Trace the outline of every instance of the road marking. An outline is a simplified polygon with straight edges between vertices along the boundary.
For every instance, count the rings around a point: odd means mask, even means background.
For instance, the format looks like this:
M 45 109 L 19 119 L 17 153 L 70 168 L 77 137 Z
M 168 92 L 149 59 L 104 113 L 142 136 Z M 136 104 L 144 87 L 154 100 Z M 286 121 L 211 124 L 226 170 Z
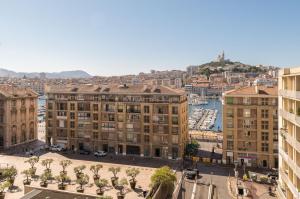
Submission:
M 195 180 L 195 181 L 192 192 L 191 199 L 194 199 L 196 194 L 197 180 Z

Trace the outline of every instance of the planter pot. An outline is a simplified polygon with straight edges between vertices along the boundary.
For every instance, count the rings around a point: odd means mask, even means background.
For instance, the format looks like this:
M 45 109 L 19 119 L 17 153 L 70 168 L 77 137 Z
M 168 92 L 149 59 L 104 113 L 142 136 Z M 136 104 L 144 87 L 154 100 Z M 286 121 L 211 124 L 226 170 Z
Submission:
M 65 190 L 66 189 L 66 185 L 64 184 L 58 184 L 58 189 L 61 190 Z
M 2 192 L 0 194 L 0 199 L 4 199 L 5 198 L 5 194 L 6 193 Z
M 131 189 L 133 189 L 134 190 L 136 186 L 136 181 L 132 180 L 129 181 Z
M 48 185 L 48 183 L 46 182 L 40 182 L 40 186 L 43 187 L 47 187 Z
M 97 189 L 96 192 L 97 195 L 104 195 L 104 191 L 100 189 Z
M 112 186 L 115 187 L 117 185 L 118 177 L 112 177 L 111 180 Z
M 117 194 L 117 199 L 124 199 L 125 197 L 125 195 L 119 192 Z
M 31 184 L 31 180 L 29 180 L 25 179 L 24 181 L 23 179 L 23 184 L 26 185 L 30 185 Z
M 83 193 L 84 191 L 84 189 L 78 188 L 76 188 L 76 191 L 80 193 Z

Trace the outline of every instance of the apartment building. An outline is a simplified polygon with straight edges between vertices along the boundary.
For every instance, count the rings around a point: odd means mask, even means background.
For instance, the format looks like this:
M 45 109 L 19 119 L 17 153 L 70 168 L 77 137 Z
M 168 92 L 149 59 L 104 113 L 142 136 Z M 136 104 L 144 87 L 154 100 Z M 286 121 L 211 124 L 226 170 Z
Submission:
M 279 124 L 280 133 L 279 140 L 279 179 L 278 188 L 279 198 L 284 199 L 298 199 L 300 195 L 300 127 L 300 68 L 287 68 L 280 70 L 279 75 Z
M 253 86 L 249 86 L 225 92 L 223 96 L 223 162 L 227 164 L 237 163 L 240 165 L 244 165 L 254 167 L 258 167 L 273 168 L 278 166 L 278 104 L 278 100 L 277 87 Z
M 61 87 L 48 87 L 47 92 L 46 135 L 46 142 L 49 144 L 58 144 L 75 151 L 83 149 L 92 150 L 102 150 L 118 154 L 128 155 L 137 155 L 149 157 L 157 157 L 173 159 L 178 159 L 182 157 L 187 139 L 188 135 L 188 129 L 187 118 L 188 120 L 187 98 L 183 91 L 169 88 L 164 86 L 142 85 L 93 85 L 68 85 Z
M 0 85 L 0 145 L 0 149 L 10 149 L 16 147 L 24 147 L 28 146 L 28 144 L 37 139 L 37 100 L 38 94 L 29 88 L 23 89 L 16 87 L 8 85 Z

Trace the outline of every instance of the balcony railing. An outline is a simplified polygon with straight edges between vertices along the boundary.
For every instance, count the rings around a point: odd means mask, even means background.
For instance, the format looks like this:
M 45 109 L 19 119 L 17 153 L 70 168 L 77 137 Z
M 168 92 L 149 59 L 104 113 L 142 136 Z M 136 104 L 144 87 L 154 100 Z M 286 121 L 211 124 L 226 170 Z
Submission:
M 279 172 L 282 179 L 287 185 L 294 197 L 297 198 L 299 195 L 299 193 L 297 189 L 290 180 L 285 172 L 280 169 L 280 172 Z
M 283 96 L 284 97 L 298 99 L 300 99 L 300 91 L 298 91 L 284 90 L 280 89 L 279 91 L 279 95 Z
M 300 116 L 298 116 L 295 114 L 289 112 L 282 109 L 280 109 L 279 112 L 280 115 L 286 119 L 294 123 L 295 124 L 300 124 Z
M 288 155 L 283 149 L 279 149 L 279 153 L 282 158 L 283 158 L 285 162 L 287 162 L 299 179 L 300 177 L 300 168 Z

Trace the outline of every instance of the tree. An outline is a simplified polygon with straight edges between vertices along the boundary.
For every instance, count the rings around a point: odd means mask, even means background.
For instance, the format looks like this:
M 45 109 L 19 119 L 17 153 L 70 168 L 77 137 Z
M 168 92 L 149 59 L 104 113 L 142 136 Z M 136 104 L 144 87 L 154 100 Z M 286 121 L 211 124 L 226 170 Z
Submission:
M 43 165 L 41 166 L 45 166 L 47 171 L 50 172 L 51 172 L 51 171 L 50 167 L 53 161 L 54 160 L 50 158 L 48 159 L 42 160 L 41 164 Z
M 24 161 L 25 163 L 29 163 L 31 168 L 30 172 L 31 170 L 31 174 L 32 178 L 34 176 L 36 172 L 36 168 L 35 166 L 39 161 L 39 157 L 35 156 L 33 156 Z
M 196 140 L 192 139 L 190 144 L 189 142 L 186 146 L 186 155 L 190 156 L 194 156 L 197 155 L 199 146 L 199 144 Z
M 79 178 L 76 180 L 76 183 L 80 185 L 79 189 L 77 189 L 77 191 L 82 192 L 83 192 L 84 188 L 82 187 L 87 184 L 88 184 L 89 180 L 89 176 L 85 174 L 81 173 L 83 174 L 80 174 Z
M 51 172 L 50 172 L 47 170 L 43 171 L 45 172 L 40 176 L 41 181 L 40 185 L 43 187 L 47 187 L 47 183 L 48 185 L 47 181 L 52 178 L 52 176 Z
M 100 179 L 95 181 L 95 185 L 99 188 L 97 191 L 98 194 L 99 192 L 99 195 L 103 195 L 104 193 L 104 192 L 103 188 L 107 186 L 108 185 L 108 181 L 105 179 Z
M 30 184 L 31 180 L 28 178 L 31 176 L 31 172 L 30 169 L 27 169 L 21 172 L 25 177 L 26 178 L 23 182 L 25 186 L 26 185 Z
M 167 166 L 166 166 L 156 169 L 156 170 L 152 176 L 151 177 L 151 185 L 153 189 L 160 187 L 158 186 L 163 186 L 164 190 L 166 190 L 167 194 L 169 194 L 173 193 L 174 189 L 174 185 L 176 181 L 176 176 L 172 170 Z
M 12 188 L 14 184 L 15 177 L 17 176 L 17 169 L 13 166 L 12 166 L 8 168 L 4 170 L 4 171 L 3 175 L 7 178 L 7 182 L 11 183 L 10 184 L 9 189 L 13 189 Z
M 65 173 L 61 173 L 61 174 L 55 177 L 55 178 L 58 182 L 58 188 L 61 189 L 65 189 L 65 187 L 66 185 L 64 184 L 70 181 L 70 179 Z
M 94 176 L 93 175 L 94 179 L 95 180 L 99 179 L 99 170 L 104 167 L 102 166 L 104 165 L 98 164 L 94 165 L 92 165 L 90 166 L 90 170 L 93 172 Z
M 136 177 L 140 172 L 140 170 L 136 168 L 128 168 L 126 171 L 127 176 L 131 177 L 130 181 L 130 185 L 132 189 L 135 189 L 136 183 Z
M 66 174 L 64 173 L 66 173 L 66 168 L 73 163 L 71 162 L 73 161 L 67 160 L 62 160 L 61 159 L 60 164 L 62 167 L 62 173 Z
M 74 167 L 74 171 L 76 175 L 77 179 L 78 179 L 83 172 L 83 170 L 87 167 L 84 165 L 79 165 L 81 166 Z
M 117 175 L 121 170 L 121 168 L 119 167 L 110 167 L 108 170 L 113 173 L 113 177 L 111 179 L 112 184 L 114 187 L 117 183 L 118 178 Z
M 125 190 L 127 184 L 128 186 L 128 182 L 126 178 L 122 178 L 118 183 L 118 185 L 120 188 L 120 192 L 118 192 L 118 198 L 123 197 L 123 199 L 126 193 Z

